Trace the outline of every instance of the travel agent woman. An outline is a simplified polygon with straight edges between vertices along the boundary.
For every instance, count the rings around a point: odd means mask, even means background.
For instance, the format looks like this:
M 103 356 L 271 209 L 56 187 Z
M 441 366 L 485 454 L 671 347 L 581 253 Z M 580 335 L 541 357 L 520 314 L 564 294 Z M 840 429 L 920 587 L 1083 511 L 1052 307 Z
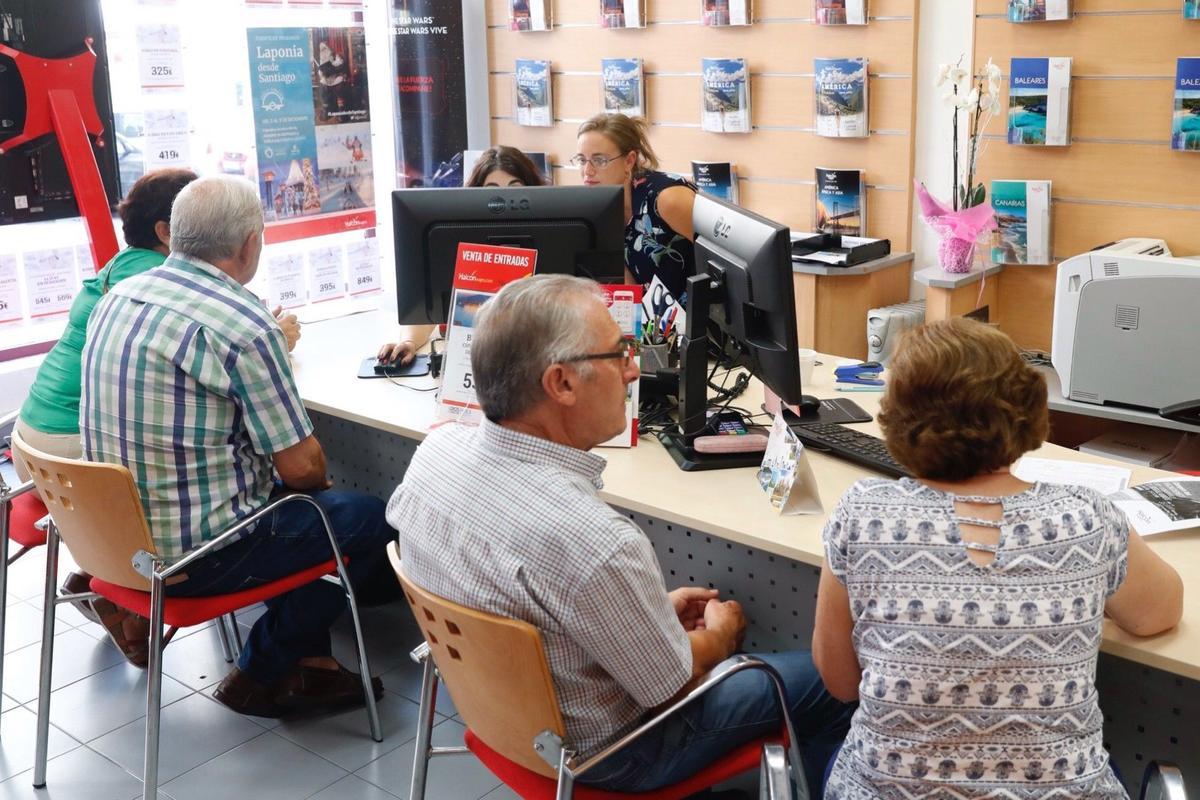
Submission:
M 620 114 L 599 114 L 585 121 L 578 130 L 577 151 L 570 162 L 579 168 L 585 185 L 624 185 L 626 214 L 625 253 L 628 280 L 648 286 L 656 274 L 675 299 L 681 299 L 686 287 L 686 281 L 694 272 L 692 213 L 696 190 L 690 182 L 657 170 L 658 160 L 648 141 L 646 120 Z

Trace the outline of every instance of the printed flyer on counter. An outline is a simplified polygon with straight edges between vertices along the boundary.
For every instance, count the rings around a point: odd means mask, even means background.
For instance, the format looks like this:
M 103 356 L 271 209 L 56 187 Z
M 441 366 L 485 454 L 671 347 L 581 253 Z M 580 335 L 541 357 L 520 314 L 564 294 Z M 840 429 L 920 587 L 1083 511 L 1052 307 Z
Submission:
M 373 170 L 371 160 L 365 36 L 362 27 L 337 28 L 252 28 L 247 30 L 260 196 L 267 224 L 265 239 L 268 244 L 375 226 Z

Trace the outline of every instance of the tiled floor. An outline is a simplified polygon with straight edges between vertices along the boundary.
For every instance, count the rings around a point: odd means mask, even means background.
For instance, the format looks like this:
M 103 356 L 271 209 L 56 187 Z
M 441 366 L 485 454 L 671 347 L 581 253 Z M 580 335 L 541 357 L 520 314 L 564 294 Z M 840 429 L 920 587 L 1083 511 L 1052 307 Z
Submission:
M 421 639 L 408 609 L 400 603 L 363 611 L 372 669 L 383 677 L 386 693 L 379 706 L 385 735 L 383 743 L 372 742 L 362 710 L 284 723 L 237 715 L 211 699 L 211 689 L 227 672 L 213 627 L 183 630 L 165 651 L 159 796 L 179 800 L 250 798 L 257 800 L 390 800 L 408 797 L 420 670 L 406 655 Z M 146 673 L 127 664 L 99 626 L 88 622 L 69 606 L 59 606 L 55 650 L 47 788 L 31 788 L 36 710 L 44 555 L 44 547 L 23 557 L 10 568 L 2 714 L 0 718 L 0 800 L 43 798 L 50 800 L 130 800 L 141 797 Z M 427 795 L 432 800 L 499 800 L 516 797 L 471 756 L 452 756 L 433 761 Z M 461 744 L 462 726 L 453 716 L 443 716 L 435 729 L 435 742 Z M 352 637 L 344 624 L 336 632 L 334 648 L 345 664 L 354 665 Z M 238 618 L 248 627 L 255 615 L 249 611 Z M 438 711 L 454 715 L 447 697 Z M 70 565 L 64 554 L 63 576 Z

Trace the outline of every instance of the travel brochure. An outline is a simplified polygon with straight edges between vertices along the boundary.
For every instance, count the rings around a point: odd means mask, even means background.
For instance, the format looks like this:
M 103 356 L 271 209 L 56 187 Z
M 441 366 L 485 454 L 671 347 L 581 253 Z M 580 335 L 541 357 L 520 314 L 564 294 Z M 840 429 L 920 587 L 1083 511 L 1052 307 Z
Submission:
M 818 135 L 830 137 L 864 137 L 869 136 L 867 104 L 868 83 L 867 78 L 868 59 L 864 57 L 852 58 L 814 59 L 815 128 Z
M 514 85 L 517 124 L 525 126 L 548 127 L 553 126 L 552 105 L 552 88 L 550 72 L 550 60 L 517 59 L 515 64 Z
M 1143 536 L 1191 528 L 1200 524 L 1200 478 L 1179 477 L 1159 479 L 1138 485 L 1109 496 L 1115 506 L 1126 515 L 1134 529 Z
M 752 11 L 751 0 L 701 0 L 701 23 L 706 26 L 741 26 L 750 25 L 752 21 Z
M 603 58 L 601 62 L 602 103 L 604 111 L 608 113 L 621 113 L 631 116 L 645 116 L 645 106 L 642 58 Z
M 1013 58 L 1011 62 L 1007 130 L 1007 143 L 1016 145 L 1065 146 L 1069 144 L 1069 108 L 1071 65 L 1071 57 Z
M 1200 152 L 1200 57 L 1193 58 L 1179 58 L 1177 62 L 1171 144 L 1173 150 Z
M 996 264 L 1051 264 L 1050 243 L 1050 204 L 1051 182 L 1047 180 L 993 180 L 991 186 L 991 195 L 997 223 L 991 259 Z
M 694 182 L 699 190 L 706 193 L 735 204 L 739 202 L 739 190 L 736 163 L 727 162 L 692 161 L 692 177 Z
M 1184 0 L 1183 7 L 1183 15 L 1185 19 L 1194 20 L 1200 20 L 1200 0 Z
M 1008 0 L 1008 21 L 1015 23 L 1057 21 L 1071 19 L 1070 0 Z
M 866 225 L 866 210 L 864 186 L 861 169 L 833 169 L 816 167 L 815 174 L 814 230 L 824 233 L 833 233 L 857 237 L 865 235 Z
M 552 28 L 551 9 L 551 0 L 509 0 L 510 18 L 510 30 L 517 31 L 548 31 Z
M 770 503 L 779 510 L 781 515 L 816 514 L 823 512 L 818 486 L 804 447 L 794 432 L 787 426 L 783 413 L 776 413 L 763 460 L 758 472 L 759 487 L 767 493 Z
M 867 25 L 867 0 L 814 0 L 814 19 L 817 25 Z
M 750 88 L 747 65 L 745 58 L 703 58 L 702 63 L 702 129 L 709 132 L 749 133 L 751 129 L 750 104 Z
M 610 29 L 633 28 L 640 28 L 646 26 L 645 5 L 645 0 L 600 0 L 600 27 Z

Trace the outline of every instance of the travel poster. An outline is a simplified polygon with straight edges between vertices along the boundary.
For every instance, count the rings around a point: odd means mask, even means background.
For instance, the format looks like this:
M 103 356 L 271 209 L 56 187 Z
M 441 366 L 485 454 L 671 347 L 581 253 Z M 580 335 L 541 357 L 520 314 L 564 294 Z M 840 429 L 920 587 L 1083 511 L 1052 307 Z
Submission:
M 1183 151 L 1200 151 L 1200 58 L 1178 58 L 1177 68 L 1171 142 L 1172 149 Z
M 356 229 L 375 227 L 373 171 L 370 154 L 370 116 L 368 100 L 365 36 L 362 27 L 336 28 L 251 28 L 247 32 L 258 165 L 257 180 L 266 224 L 265 239 L 269 244 Z

